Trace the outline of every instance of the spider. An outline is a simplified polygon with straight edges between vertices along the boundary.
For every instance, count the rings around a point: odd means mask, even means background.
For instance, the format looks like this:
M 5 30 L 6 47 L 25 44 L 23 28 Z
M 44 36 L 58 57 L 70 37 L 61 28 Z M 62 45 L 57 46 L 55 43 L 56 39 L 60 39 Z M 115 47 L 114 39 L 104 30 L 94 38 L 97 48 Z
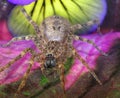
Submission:
M 29 48 L 28 48 L 24 50 L 15 58 L 11 61 L 5 66 L 1 68 L 0 67 L 0 72 L 4 71 L 7 67 L 8 68 L 15 62 L 21 58 L 28 52 L 29 52 L 32 54 L 31 58 L 29 62 L 29 66 L 23 77 L 21 82 L 16 92 L 15 97 L 25 85 L 25 83 L 28 77 L 32 66 L 35 60 L 41 64 L 41 70 L 44 74 L 44 70 L 49 68 L 52 69 L 54 68 L 60 72 L 60 82 L 65 95 L 65 77 L 64 73 L 65 71 L 64 64 L 69 57 L 77 57 L 87 68 L 92 75 L 101 86 L 102 84 L 102 83 L 94 72 L 94 71 L 91 70 L 89 66 L 83 58 L 79 55 L 78 54 L 76 50 L 73 46 L 73 40 L 80 40 L 84 42 L 86 42 L 93 45 L 100 53 L 106 56 L 107 54 L 100 50 L 96 44 L 90 40 L 74 34 L 75 30 L 83 28 L 85 26 L 89 26 L 98 22 L 97 20 L 88 21 L 86 24 L 80 25 L 82 24 L 71 25 L 69 21 L 66 19 L 62 17 L 55 15 L 47 18 L 42 22 L 40 26 L 39 26 L 33 21 L 24 8 L 21 9 L 22 12 L 26 18 L 34 28 L 36 32 L 36 34 L 35 35 L 31 35 L 19 37 L 15 37 L 6 44 L 5 46 L 9 46 L 12 42 L 19 40 L 33 40 L 38 49 L 42 50 L 41 51 L 39 54 L 34 51 L 33 49 Z

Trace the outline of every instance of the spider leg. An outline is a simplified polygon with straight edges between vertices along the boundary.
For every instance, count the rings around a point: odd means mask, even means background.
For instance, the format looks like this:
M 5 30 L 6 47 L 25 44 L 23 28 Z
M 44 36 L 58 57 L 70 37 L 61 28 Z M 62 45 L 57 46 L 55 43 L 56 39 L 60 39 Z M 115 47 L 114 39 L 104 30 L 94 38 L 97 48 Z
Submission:
M 43 75 L 46 76 L 44 72 L 45 68 L 43 64 L 42 63 L 40 69 Z
M 34 56 L 32 56 L 29 62 L 29 65 L 27 70 L 24 75 L 20 84 L 14 96 L 14 98 L 17 98 L 17 95 L 25 85 L 27 79 L 29 75 L 31 68 L 34 63 Z
M 73 55 L 79 59 L 82 63 L 84 66 L 85 64 L 85 66 L 91 74 L 96 80 L 101 86 L 102 84 L 102 83 L 97 76 L 94 71 L 91 70 L 91 69 L 85 60 L 79 55 L 78 54 L 74 48 L 73 53 Z
M 108 54 L 104 52 L 91 40 L 84 38 L 80 36 L 75 36 L 77 35 L 74 36 L 76 40 L 80 40 L 84 42 L 86 42 L 93 45 L 102 55 L 107 56 L 108 56 Z
M 97 27 L 97 33 L 101 35 L 102 35 L 100 25 L 100 21 L 98 20 L 96 21 Z
M 44 64 L 45 58 L 43 54 L 45 53 L 41 52 L 36 54 L 35 53 L 34 61 L 38 62 L 40 65 L 40 69 L 42 73 L 43 73 L 45 69 Z
M 39 47 L 44 47 L 44 45 L 43 44 L 47 42 L 44 40 L 44 34 L 42 34 L 42 33 L 39 28 L 39 27 L 32 19 L 28 14 L 24 8 L 21 8 L 22 13 L 23 13 L 26 18 L 34 28 L 34 29 L 37 34 L 36 39 L 34 39 L 34 41 L 39 49 Z
M 72 31 L 73 32 L 79 29 L 81 29 L 85 27 L 91 26 L 95 24 L 99 25 L 98 26 L 98 30 L 99 32 L 100 28 L 99 20 L 97 19 L 93 20 L 91 20 L 84 24 L 76 24 L 71 26 L 70 28 Z
M 58 66 L 60 70 L 60 77 L 61 85 L 63 90 L 64 96 L 64 98 L 66 98 L 65 83 L 65 78 L 64 73 L 65 71 L 64 66 L 65 65 L 61 64 Z
M 32 40 L 36 39 L 36 36 L 32 35 L 29 35 L 27 36 L 15 37 L 10 40 L 7 44 L 3 45 L 3 47 L 7 47 L 8 46 L 12 43 L 16 41 L 23 40 Z
M 0 72 L 1 72 L 8 68 L 15 62 L 21 58 L 30 50 L 32 49 L 28 48 L 24 50 L 20 53 L 20 54 L 7 64 L 7 65 L 0 68 Z
M 41 32 L 40 31 L 39 27 L 32 19 L 28 14 L 24 8 L 21 8 L 22 13 L 23 13 L 26 18 L 34 28 L 36 32 L 37 33 Z
M 21 58 L 28 52 L 30 52 L 33 56 L 31 58 L 30 62 L 28 63 L 30 63 L 28 68 L 26 72 L 23 77 L 22 81 L 19 87 L 18 88 L 18 89 L 14 97 L 15 98 L 17 98 L 17 93 L 19 93 L 19 92 L 24 86 L 29 74 L 31 68 L 34 62 L 33 61 L 34 58 L 36 53 L 35 54 L 35 50 L 34 52 L 31 48 L 26 48 L 28 49 L 23 50 L 16 58 L 11 61 L 5 66 L 1 68 L 0 67 L 0 72 L 4 71 L 7 67 L 8 68 L 15 62 Z

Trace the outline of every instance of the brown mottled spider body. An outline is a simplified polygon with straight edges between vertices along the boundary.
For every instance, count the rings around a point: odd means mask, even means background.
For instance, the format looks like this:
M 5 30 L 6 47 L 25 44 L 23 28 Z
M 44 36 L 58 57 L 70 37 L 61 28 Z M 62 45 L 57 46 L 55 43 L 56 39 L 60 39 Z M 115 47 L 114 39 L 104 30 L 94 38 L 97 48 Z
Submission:
M 68 31 L 66 27 L 70 27 L 70 23 L 65 19 L 61 17 L 57 16 L 51 16 L 53 17 L 46 18 L 40 26 L 41 33 L 43 34 L 43 38 L 45 42 L 44 43 L 43 51 L 41 51 L 45 54 L 44 55 L 52 54 L 55 58 L 57 61 L 57 63 L 66 61 L 67 58 L 71 56 L 72 56 L 72 46 L 73 36 L 70 30 L 70 28 Z
M 16 96 L 24 86 L 30 72 L 30 70 L 35 60 L 41 64 L 41 69 L 44 74 L 44 69 L 51 68 L 55 68 L 60 71 L 60 76 L 61 84 L 65 94 L 65 87 L 64 68 L 64 64 L 67 59 L 68 58 L 74 56 L 72 57 L 77 57 L 88 69 L 89 71 L 93 76 L 99 84 L 103 84 L 101 82 L 96 75 L 89 67 L 88 65 L 82 57 L 81 59 L 81 56 L 76 53 L 78 52 L 74 49 L 73 45 L 73 41 L 75 40 L 79 40 L 92 44 L 101 54 L 106 55 L 103 51 L 101 51 L 95 43 L 90 40 L 83 38 L 79 36 L 74 35 L 74 31 L 77 29 L 81 29 L 84 26 L 88 26 L 94 24 L 98 22 L 97 20 L 90 21 L 83 25 L 79 24 L 73 25 L 70 24 L 69 21 L 59 16 L 52 16 L 45 19 L 40 26 L 40 27 L 35 23 L 27 13 L 23 7 L 21 10 L 23 14 L 24 14 L 26 18 L 33 26 L 36 32 L 36 35 L 31 35 L 20 37 L 13 38 L 10 42 L 9 42 L 4 46 L 8 46 L 13 42 L 17 40 L 23 40 L 21 39 L 29 40 L 33 40 L 35 44 L 41 51 L 39 54 L 30 48 L 26 49 L 19 55 L 5 66 L 1 68 L 0 67 L 0 72 L 3 71 L 10 66 L 16 61 L 21 58 L 28 52 L 29 52 L 33 55 L 32 56 L 30 60 L 29 66 L 26 72 L 23 77 L 21 84 L 20 84 L 16 93 L 15 96 L 16 98 Z

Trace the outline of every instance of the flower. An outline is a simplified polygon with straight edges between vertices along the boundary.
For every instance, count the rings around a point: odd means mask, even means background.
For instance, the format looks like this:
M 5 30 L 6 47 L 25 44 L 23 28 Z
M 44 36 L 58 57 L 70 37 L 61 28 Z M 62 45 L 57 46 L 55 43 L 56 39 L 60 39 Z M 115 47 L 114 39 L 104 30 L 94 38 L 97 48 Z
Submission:
M 21 6 L 20 7 L 21 3 L 27 4 L 25 2 L 29 2 L 30 0 L 22 0 L 16 0 L 18 5 L 13 9 L 9 16 L 8 21 L 8 27 L 11 32 L 12 35 L 15 36 L 22 36 L 31 34 L 35 34 L 35 32 L 33 28 L 29 22 L 27 20 L 21 11 L 21 8 L 24 7 L 27 12 L 35 22 L 39 25 L 40 25 L 42 21 L 46 18 L 51 16 L 56 15 L 63 17 L 67 19 L 72 23 L 70 24 L 76 24 L 81 23 L 79 24 L 84 24 L 89 21 L 98 19 L 101 24 L 105 16 L 107 11 L 107 7 L 106 0 L 66 0 L 68 1 L 64 0 L 37 0 L 28 5 Z M 97 28 L 97 24 L 93 24 L 92 26 L 86 26 L 78 32 L 76 32 L 81 34 L 91 33 Z M 11 0 L 11 2 L 13 1 L 14 3 L 14 0 Z
M 25 73 L 28 66 L 28 64 L 31 54 L 27 53 L 26 55 L 19 60 L 15 62 L 12 66 L 0 73 L 0 84 L 8 84 L 17 81 L 22 78 L 23 74 Z M 8 47 L 5 48 L 1 47 L 0 48 L 0 67 L 4 66 L 10 61 L 16 57 L 18 55 L 25 49 L 30 47 L 36 51 L 39 52 L 38 50 L 32 41 L 27 41 L 23 40 L 21 41 L 17 41 L 13 43 Z M 78 52 L 86 61 L 91 68 L 94 69 L 96 68 L 96 60 L 101 54 L 91 45 L 87 43 L 79 41 L 74 41 L 73 45 Z M 81 36 L 87 38 L 94 41 L 102 51 L 107 52 L 108 52 L 111 47 L 116 39 L 120 39 L 120 33 L 118 32 L 110 33 L 100 36 L 102 35 L 96 34 L 87 35 Z M 74 63 L 67 74 L 66 73 L 66 77 L 65 88 L 67 89 L 71 87 L 79 78 L 83 74 L 87 72 L 88 71 L 84 65 L 77 59 L 76 60 L 75 58 Z M 40 66 L 38 63 L 39 62 L 35 62 L 31 70 L 31 72 L 41 67 Z M 1 41 L 0 44 L 5 44 L 6 42 Z

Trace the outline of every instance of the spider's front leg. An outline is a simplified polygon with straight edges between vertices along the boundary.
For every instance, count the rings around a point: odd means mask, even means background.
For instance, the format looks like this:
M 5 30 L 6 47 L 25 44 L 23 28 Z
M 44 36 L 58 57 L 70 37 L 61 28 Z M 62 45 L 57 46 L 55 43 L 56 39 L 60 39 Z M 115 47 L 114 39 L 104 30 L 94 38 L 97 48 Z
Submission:
M 21 11 L 30 24 L 33 26 L 37 36 L 36 35 L 36 39 L 34 41 L 39 49 L 39 47 L 44 47 L 43 44 L 43 43 L 47 43 L 46 42 L 44 38 L 44 34 L 40 31 L 39 25 L 38 27 L 37 23 L 34 22 L 36 21 L 33 21 L 31 17 L 26 11 L 24 8 L 21 8 Z
M 102 83 L 97 76 L 94 71 L 91 70 L 91 69 L 85 60 L 79 55 L 75 49 L 73 49 L 73 56 L 78 58 L 82 63 L 88 70 L 91 74 L 96 80 L 101 86 L 102 84 Z
M 70 28 L 72 32 L 76 32 L 74 31 L 87 27 L 91 26 L 96 24 L 97 26 L 97 32 L 100 32 L 100 23 L 98 19 L 94 19 L 96 20 L 91 20 L 84 24 L 76 24 L 71 26 Z
M 24 8 L 21 8 L 21 11 L 29 22 L 34 28 L 37 34 L 39 34 L 42 38 L 42 35 L 40 35 L 40 31 L 39 27 L 32 19 L 30 15 L 28 15 L 28 14 Z

